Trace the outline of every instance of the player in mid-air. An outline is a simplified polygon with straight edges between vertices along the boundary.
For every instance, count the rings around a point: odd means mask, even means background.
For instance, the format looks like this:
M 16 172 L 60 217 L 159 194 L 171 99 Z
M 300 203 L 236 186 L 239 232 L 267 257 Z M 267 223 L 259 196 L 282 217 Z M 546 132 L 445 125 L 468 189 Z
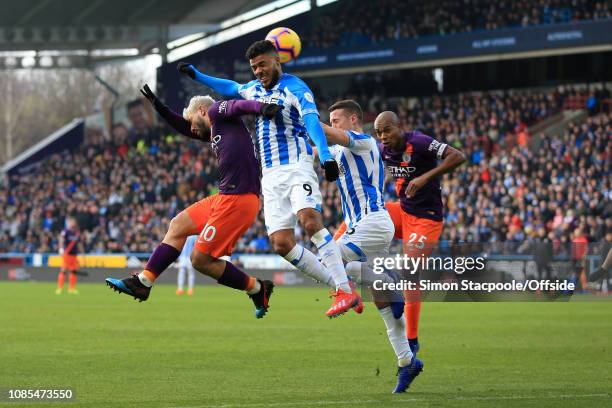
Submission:
M 141 301 L 147 300 L 154 282 L 178 257 L 189 235 L 199 234 L 191 258 L 194 268 L 215 279 L 220 284 L 247 292 L 255 305 L 257 318 L 263 317 L 267 313 L 269 300 L 274 284 L 267 280 L 261 281 L 245 273 L 228 260 L 220 259 L 230 255 L 237 240 L 255 221 L 259 208 L 259 196 L 260 190 L 259 169 L 250 135 L 240 116 L 251 114 L 274 117 L 279 110 L 279 106 L 255 101 L 235 100 L 216 102 L 209 96 L 194 96 L 182 116 L 171 110 L 159 100 L 147 85 L 140 91 L 153 105 L 158 113 L 176 130 L 187 137 L 210 143 L 217 157 L 220 177 L 219 192 L 191 205 L 172 219 L 164 239 L 156 248 L 141 273 L 122 280 L 107 278 L 106 283 L 116 290 L 128 294 Z
M 338 166 L 329 150 L 312 92 L 304 82 L 295 76 L 283 73 L 277 51 L 270 41 L 264 40 L 255 42 L 248 48 L 246 55 L 256 79 L 246 84 L 241 85 L 234 81 L 212 77 L 199 72 L 192 64 L 180 63 L 177 69 L 226 97 L 239 98 L 277 104 L 283 107 L 281 112 L 271 119 L 259 116 L 256 122 L 256 131 L 262 168 L 262 186 L 265 222 L 269 237 L 274 250 L 307 275 L 322 282 L 330 272 L 335 285 L 335 301 L 325 314 L 330 317 L 338 316 L 361 303 L 361 299 L 348 280 L 343 264 L 340 250 L 327 229 L 323 226 L 320 208 L 322 200 L 317 175 L 313 167 L 313 149 L 308 142 L 308 136 L 315 143 L 327 180 L 334 181 L 338 178 Z M 309 250 L 296 243 L 294 228 L 298 220 L 318 249 L 322 262 Z
M 403 240 L 403 250 L 405 255 L 418 257 L 422 256 L 427 257 L 438 242 L 443 226 L 443 208 L 439 176 L 452 171 L 466 161 L 463 153 L 416 130 L 403 133 L 398 115 L 390 111 L 385 111 L 378 115 L 374 123 L 375 132 L 380 141 L 379 148 L 387 169 L 396 182 L 396 191 L 400 202 L 387 203 L 386 207 L 393 221 L 395 228 L 395 237 Z M 418 327 L 421 306 L 420 291 L 405 291 L 406 334 L 414 355 L 419 350 Z
M 337 181 L 341 199 L 344 219 L 345 231 L 338 238 L 338 242 L 344 259 L 347 263 L 346 268 L 348 275 L 369 285 L 376 279 L 383 280 L 384 274 L 376 276 L 372 269 L 374 259 L 378 257 L 387 257 L 394 234 L 394 225 L 386 209 L 383 198 L 384 176 L 384 168 L 382 159 L 376 140 L 364 132 L 362 127 L 363 113 L 359 104 L 352 100 L 343 100 L 335 103 L 329 108 L 331 127 L 323 125 L 328 142 L 332 146 L 330 150 L 339 164 L 340 176 Z M 405 334 L 405 322 L 402 312 L 403 303 L 399 304 L 400 308 L 399 312 L 395 310 L 386 296 L 379 297 L 373 290 L 374 301 L 386 326 L 388 337 L 398 361 L 398 382 L 393 392 L 400 393 L 405 391 L 423 368 L 423 362 L 414 357 Z
M 80 233 L 76 219 L 73 217 L 68 217 L 66 220 L 66 227 L 61 233 L 59 239 L 59 253 L 62 257 L 62 264 L 59 274 L 58 272 L 57 287 L 55 293 L 59 295 L 62 294 L 65 280 L 65 274 L 69 272 L 69 285 L 68 294 L 78 294 L 78 290 L 76 289 L 77 277 L 77 273 L 79 266 L 77 255 L 78 255 Z

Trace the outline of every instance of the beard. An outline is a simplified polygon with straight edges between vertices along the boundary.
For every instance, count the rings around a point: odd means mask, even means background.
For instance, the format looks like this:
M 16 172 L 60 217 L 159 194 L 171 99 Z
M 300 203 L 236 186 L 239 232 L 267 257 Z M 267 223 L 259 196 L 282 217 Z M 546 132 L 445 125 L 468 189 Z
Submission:
M 198 136 L 203 140 L 210 140 L 211 132 L 211 128 L 205 123 L 204 119 L 200 118 L 199 117 L 196 121 L 196 126 L 198 129 Z
M 210 140 L 211 136 L 211 128 L 206 126 L 204 126 L 199 129 L 200 137 L 204 140 Z
M 273 70 L 271 74 L 269 86 L 268 84 L 267 89 L 271 89 L 272 88 L 278 83 L 280 76 L 280 70 L 276 69 L 274 70 Z
M 278 70 L 274 70 L 274 71 L 272 74 L 271 85 L 270 85 L 271 87 L 275 86 L 278 82 L 280 77 L 280 71 Z

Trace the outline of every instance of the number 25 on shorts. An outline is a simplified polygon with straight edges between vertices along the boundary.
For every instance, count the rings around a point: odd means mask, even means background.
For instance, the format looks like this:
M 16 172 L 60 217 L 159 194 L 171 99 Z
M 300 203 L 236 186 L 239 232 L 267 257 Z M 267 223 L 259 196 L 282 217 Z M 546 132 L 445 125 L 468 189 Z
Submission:
M 416 249 L 421 250 L 425 248 L 427 237 L 424 235 L 420 235 L 420 236 L 416 233 L 412 232 L 409 236 L 407 241 L 405 245 L 407 250 L 412 250 Z

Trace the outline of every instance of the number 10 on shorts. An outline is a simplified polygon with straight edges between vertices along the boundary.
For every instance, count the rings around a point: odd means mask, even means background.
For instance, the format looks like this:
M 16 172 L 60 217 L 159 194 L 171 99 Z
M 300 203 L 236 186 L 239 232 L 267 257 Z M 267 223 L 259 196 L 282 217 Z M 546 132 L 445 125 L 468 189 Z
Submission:
M 200 234 L 200 237 L 199 241 L 204 242 L 209 242 L 213 240 L 216 234 L 216 229 L 213 225 L 209 225 L 207 224 L 204 228 Z

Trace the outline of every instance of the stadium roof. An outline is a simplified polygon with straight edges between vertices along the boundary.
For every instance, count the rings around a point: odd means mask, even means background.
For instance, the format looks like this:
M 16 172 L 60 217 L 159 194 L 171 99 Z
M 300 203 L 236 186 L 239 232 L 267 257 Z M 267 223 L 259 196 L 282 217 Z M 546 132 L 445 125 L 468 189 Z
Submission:
M 191 34 L 219 31 L 222 22 L 271 2 L 263 0 L 91 0 L 85 3 L 81 0 L 21 0 L 4 3 L 0 17 L 0 68 L 26 67 L 18 58 L 32 57 L 32 67 L 63 66 L 56 59 L 68 58 L 66 66 L 82 66 L 119 57 L 132 57 L 158 52 L 164 55 L 169 42 Z

